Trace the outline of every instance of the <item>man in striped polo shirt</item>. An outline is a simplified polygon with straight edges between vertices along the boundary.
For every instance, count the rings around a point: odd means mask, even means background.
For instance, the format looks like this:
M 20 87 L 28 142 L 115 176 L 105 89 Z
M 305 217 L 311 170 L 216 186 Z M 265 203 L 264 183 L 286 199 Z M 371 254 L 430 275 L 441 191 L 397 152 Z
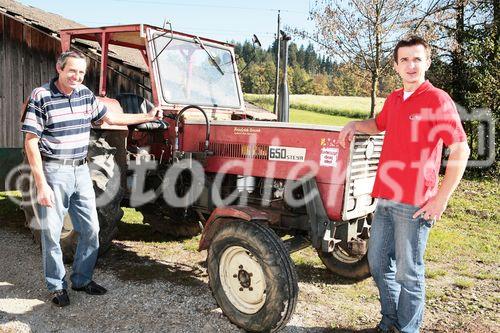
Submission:
M 22 130 L 25 134 L 25 149 L 35 182 L 37 195 L 36 212 L 40 221 L 44 272 L 47 287 L 52 294 L 52 302 L 59 307 L 69 305 L 62 253 L 59 242 L 64 216 L 68 213 L 79 236 L 71 277 L 72 289 L 94 295 L 103 295 L 107 290 L 93 281 L 92 276 L 97 257 L 99 245 L 98 235 L 99 225 L 96 208 L 95 195 L 86 159 L 92 122 L 103 122 L 113 125 L 127 125 L 143 123 L 160 119 L 159 109 L 155 108 L 147 114 L 115 114 L 107 111 L 106 107 L 98 101 L 92 92 L 82 84 L 86 71 L 87 64 L 84 55 L 75 51 L 69 51 L 61 54 L 57 61 L 56 68 L 59 76 L 33 91 L 27 105 Z

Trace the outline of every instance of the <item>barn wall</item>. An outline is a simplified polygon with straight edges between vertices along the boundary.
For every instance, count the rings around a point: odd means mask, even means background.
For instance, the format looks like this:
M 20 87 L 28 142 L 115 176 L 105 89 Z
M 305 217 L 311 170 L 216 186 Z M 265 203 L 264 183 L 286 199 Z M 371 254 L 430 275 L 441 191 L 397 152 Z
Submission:
M 19 130 L 19 121 L 23 102 L 33 88 L 41 84 L 45 79 L 54 75 L 55 71 L 55 60 L 56 54 L 59 50 L 57 40 L 46 35 L 22 23 L 7 16 L 0 15 L 0 79 L 1 83 L 0 96 L 0 148 L 17 148 L 22 146 L 22 136 Z
M 26 23 L 0 12 L 0 190 L 3 189 L 5 176 L 11 169 L 21 162 L 23 141 L 23 137 L 20 131 L 20 119 L 22 111 L 22 105 L 33 89 L 47 82 L 56 75 L 55 65 L 57 57 L 61 50 L 59 39 L 52 35 L 39 30 Z M 150 87 L 148 76 L 138 69 L 110 59 L 108 65 L 125 75 L 120 75 L 110 69 L 108 73 L 108 96 L 113 97 L 122 92 L 130 92 L 151 99 L 151 94 L 135 82 Z M 88 62 L 89 66 L 84 84 L 97 93 L 99 81 L 99 64 L 97 55 L 92 55 Z
M 16 20 L 6 15 L 0 14 L 0 148 L 18 148 L 22 146 L 22 136 L 19 130 L 19 122 L 22 105 L 33 89 L 47 82 L 56 75 L 55 64 L 57 56 L 60 52 L 60 44 L 58 39 L 36 29 L 25 23 Z M 124 75 L 121 75 L 112 70 L 108 70 L 108 97 L 114 97 L 121 92 L 129 92 L 150 98 L 150 94 L 135 82 L 149 86 L 149 78 L 142 71 L 110 59 L 109 65 Z M 93 55 L 89 61 L 88 71 L 84 82 L 92 91 L 97 92 L 99 80 L 99 64 L 97 55 Z

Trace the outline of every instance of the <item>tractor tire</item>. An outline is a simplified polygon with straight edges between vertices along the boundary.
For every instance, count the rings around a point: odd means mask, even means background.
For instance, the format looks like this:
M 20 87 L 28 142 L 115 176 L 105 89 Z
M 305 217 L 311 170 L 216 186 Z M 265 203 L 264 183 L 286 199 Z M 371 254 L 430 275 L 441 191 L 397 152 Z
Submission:
M 110 247 L 118 232 L 118 224 L 123 216 L 124 212 L 121 208 L 121 204 L 124 194 L 126 183 L 126 172 L 127 168 L 126 159 L 126 139 L 128 131 L 100 130 L 91 130 L 89 149 L 88 155 L 89 159 L 89 167 L 94 190 L 96 197 L 96 203 L 100 229 L 99 236 L 100 247 L 99 250 L 99 255 L 104 254 Z
M 208 252 L 207 262 L 210 288 L 219 306 L 232 323 L 250 332 L 275 332 L 281 329 L 288 323 L 295 309 L 298 293 L 297 277 L 294 265 L 281 239 L 268 227 L 253 221 L 230 220 L 223 223 L 211 243 Z
M 123 211 L 120 206 L 124 191 L 123 189 L 126 160 L 125 140 L 127 131 L 114 131 L 92 130 L 91 135 L 88 154 L 89 160 L 89 168 L 96 198 L 98 218 L 100 227 L 99 238 L 100 245 L 99 250 L 99 255 L 104 254 L 110 247 L 114 238 L 118 231 L 117 225 L 123 216 Z M 65 218 L 63 228 L 61 234 L 60 244 L 63 255 L 63 261 L 66 263 L 72 263 L 78 240 L 78 234 L 73 228 L 69 214 Z M 23 205 L 27 224 L 31 230 L 35 242 L 41 246 L 41 242 L 40 223 L 36 221 L 35 215 L 32 207 L 28 205 Z
M 323 263 L 328 269 L 331 272 L 339 276 L 358 281 L 365 279 L 371 276 L 368 263 L 367 254 L 361 257 L 350 256 L 348 253 L 338 246 L 337 245 L 332 253 L 324 252 L 319 249 L 317 251 L 319 257 Z

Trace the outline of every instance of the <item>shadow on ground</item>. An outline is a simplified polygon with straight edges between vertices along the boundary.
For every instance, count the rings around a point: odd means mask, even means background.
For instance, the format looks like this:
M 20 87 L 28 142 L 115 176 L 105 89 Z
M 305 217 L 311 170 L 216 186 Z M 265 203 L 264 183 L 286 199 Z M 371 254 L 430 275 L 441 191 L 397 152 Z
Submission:
M 24 213 L 22 209 L 18 205 L 11 200 L 20 198 L 15 196 L 12 197 L 3 192 L 0 192 L 0 225 L 18 229 L 23 229 L 25 220 Z
M 339 285 L 352 285 L 358 281 L 350 279 L 340 277 L 335 275 L 329 271 L 326 267 L 322 266 L 315 266 L 303 263 L 295 265 L 299 280 L 299 282 L 314 283 L 334 284 Z
M 128 281 L 137 281 L 147 283 L 157 281 L 167 281 L 176 284 L 188 286 L 199 286 L 206 285 L 202 278 L 207 275 L 200 267 L 195 264 L 191 265 L 154 259 L 148 256 L 142 256 L 137 254 L 134 249 L 121 243 L 115 242 L 109 251 L 98 260 L 98 267 L 104 270 L 112 270 L 120 279 Z
M 358 330 L 359 329 L 340 328 L 336 328 L 314 327 L 308 327 L 306 328 L 298 326 L 288 325 L 287 328 L 294 332 L 307 333 L 311 332 L 318 333 L 376 333 L 377 331 L 376 329 L 372 328 L 368 329 L 364 329 Z

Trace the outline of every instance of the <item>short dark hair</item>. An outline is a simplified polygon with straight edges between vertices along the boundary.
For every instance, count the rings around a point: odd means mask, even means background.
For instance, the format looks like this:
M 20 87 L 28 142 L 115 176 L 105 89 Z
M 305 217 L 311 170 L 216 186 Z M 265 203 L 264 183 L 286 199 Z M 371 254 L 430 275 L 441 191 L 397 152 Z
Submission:
M 68 57 L 69 58 L 86 59 L 85 55 L 79 51 L 76 51 L 72 50 L 70 51 L 62 52 L 59 56 L 57 60 L 57 66 L 59 66 L 63 70 L 67 62 Z
M 393 55 L 394 59 L 395 62 L 398 63 L 398 52 L 399 48 L 404 47 L 408 47 L 418 45 L 422 45 L 425 49 L 427 57 L 430 59 L 431 55 L 431 48 L 427 41 L 422 38 L 418 36 L 410 36 L 410 37 L 402 39 L 396 44 Z

